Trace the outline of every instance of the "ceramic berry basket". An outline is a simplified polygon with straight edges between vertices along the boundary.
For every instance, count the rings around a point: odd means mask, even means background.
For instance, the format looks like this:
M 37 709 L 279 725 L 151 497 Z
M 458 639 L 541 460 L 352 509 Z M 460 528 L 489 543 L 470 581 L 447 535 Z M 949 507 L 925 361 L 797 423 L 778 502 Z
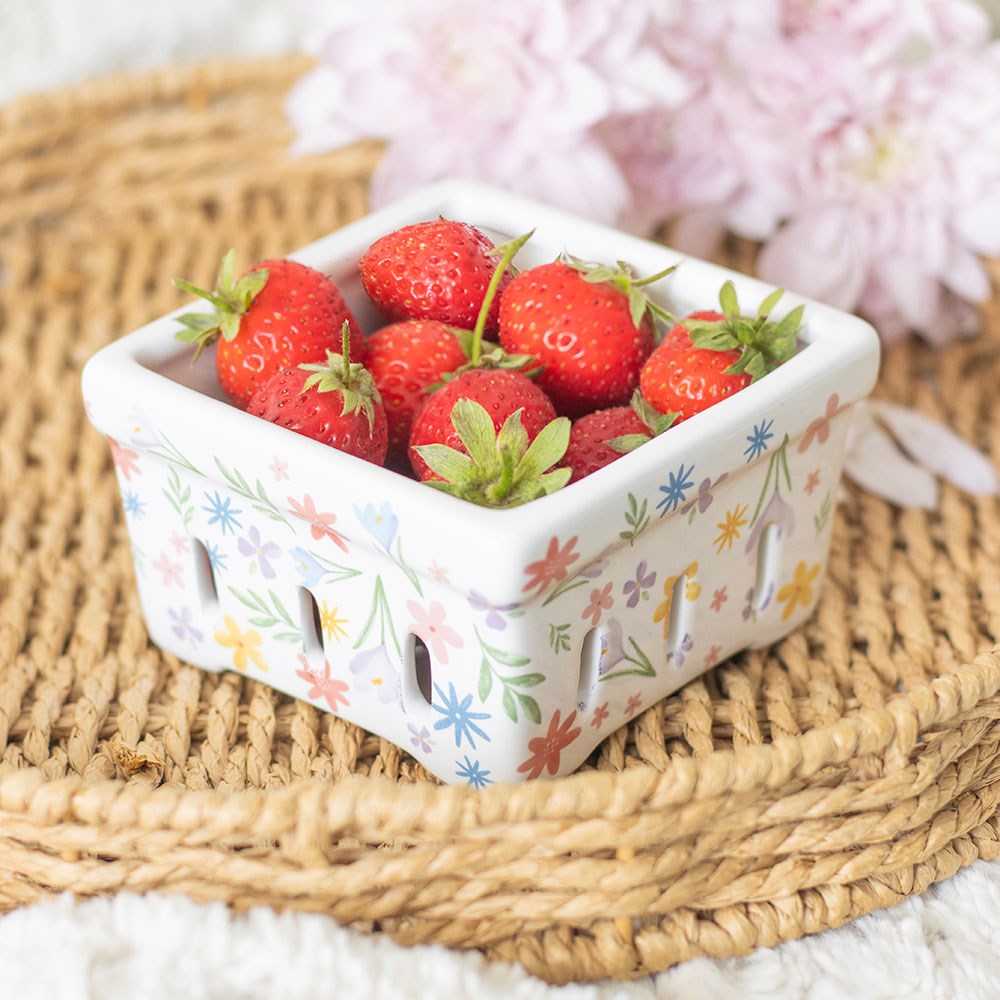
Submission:
M 823 579 L 846 432 L 853 404 L 870 392 L 878 370 L 878 343 L 873 329 L 856 317 L 786 293 L 779 312 L 806 301 L 799 351 L 779 370 L 576 484 L 520 507 L 502 511 L 480 508 L 251 416 L 224 401 L 209 351 L 194 365 L 191 350 L 174 339 L 177 314 L 166 315 L 98 352 L 85 367 L 82 386 L 91 421 L 110 439 L 133 547 L 135 572 L 149 634 L 159 646 L 209 671 L 236 669 L 401 745 L 443 781 L 478 785 L 560 775 L 573 771 L 607 735 L 647 707 L 740 649 L 774 643 L 811 614 Z M 772 288 L 755 279 L 498 190 L 467 182 L 446 182 L 423 189 L 334 233 L 292 256 L 332 275 L 368 333 L 379 324 L 361 289 L 355 261 L 376 238 L 401 225 L 442 215 L 477 225 L 499 241 L 535 229 L 517 261 L 522 268 L 568 251 L 584 259 L 629 262 L 640 277 L 679 264 L 651 293 L 675 315 L 716 305 L 722 282 L 733 279 L 743 310 L 752 312 Z

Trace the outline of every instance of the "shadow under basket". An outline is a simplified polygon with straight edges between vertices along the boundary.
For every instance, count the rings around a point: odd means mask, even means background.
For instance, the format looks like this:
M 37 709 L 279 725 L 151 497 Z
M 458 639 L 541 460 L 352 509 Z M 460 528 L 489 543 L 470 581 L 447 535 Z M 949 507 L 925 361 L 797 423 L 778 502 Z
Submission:
M 83 897 L 123 891 L 181 892 L 195 899 L 323 913 L 360 930 L 480 952 L 492 961 L 515 961 L 549 982 L 636 978 L 695 956 L 731 956 L 835 926 L 919 892 L 974 860 L 998 856 L 1000 704 L 1000 519 L 995 498 L 970 497 L 944 485 L 937 511 L 900 510 L 847 484 L 830 518 L 826 573 L 812 612 L 783 635 L 733 655 L 639 710 L 559 778 L 480 788 L 443 784 L 412 754 L 408 730 L 396 741 L 236 671 L 208 672 L 151 641 L 140 600 L 127 520 L 106 440 L 86 423 L 78 387 L 83 363 L 105 344 L 183 305 L 169 278 L 212 273 L 231 244 L 242 261 L 292 251 L 363 217 L 377 147 L 362 146 L 323 156 L 291 159 L 280 102 L 308 62 L 284 60 L 180 69 L 27 99 L 0 111 L 0 329 L 5 351 L 0 383 L 0 904 L 8 909 L 67 891 Z M 1000 415 L 994 375 L 1000 354 L 1000 315 L 990 302 L 980 336 L 936 352 L 913 343 L 888 349 L 874 394 L 941 419 L 994 458 L 1000 455 Z M 283 604 L 317 650 L 322 629 L 322 596 L 299 591 Z M 226 596 L 195 546 L 189 552 L 206 604 Z M 731 244 L 724 263 L 752 273 L 753 247 Z M 409 639 L 416 696 L 427 693 L 421 646 Z

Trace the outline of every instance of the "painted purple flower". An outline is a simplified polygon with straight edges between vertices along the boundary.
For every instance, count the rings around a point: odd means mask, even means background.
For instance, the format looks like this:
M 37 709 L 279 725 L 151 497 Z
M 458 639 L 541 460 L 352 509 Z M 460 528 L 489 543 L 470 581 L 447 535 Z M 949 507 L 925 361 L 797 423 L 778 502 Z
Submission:
M 690 633 L 685 633 L 677 647 L 668 653 L 668 660 L 672 660 L 678 666 L 683 666 L 686 654 L 693 648 L 693 638 Z
M 428 754 L 431 750 L 430 731 L 423 725 L 419 729 L 412 723 L 408 723 L 408 728 L 411 734 L 410 739 L 410 744 Z
M 692 519 L 696 513 L 705 513 L 714 501 L 714 491 L 727 477 L 729 473 L 723 473 L 713 482 L 707 476 L 699 484 L 697 492 L 693 497 L 685 502 L 680 508 L 681 514 L 690 514 Z
M 172 630 L 180 639 L 189 638 L 196 642 L 200 642 L 204 634 L 193 624 L 191 608 L 185 606 L 178 609 L 168 608 L 168 614 L 172 621 Z
M 476 590 L 469 592 L 468 599 L 470 606 L 477 611 L 486 611 L 485 623 L 489 627 L 496 630 L 505 630 L 508 624 L 505 615 L 518 607 L 517 602 L 500 605 L 494 605 Z
M 634 579 L 627 580 L 624 584 L 622 590 L 627 597 L 626 606 L 630 608 L 636 607 L 640 600 L 646 597 L 648 589 L 654 585 L 657 575 L 655 571 L 647 572 L 647 560 L 642 560 L 636 568 Z
M 773 536 L 775 540 L 786 540 L 792 535 L 795 525 L 795 513 L 793 508 L 776 490 L 758 515 L 748 535 L 744 550 L 750 562 L 754 562 L 757 557 L 757 549 L 764 531 L 773 527 Z
M 761 599 L 757 600 L 755 586 L 748 589 L 746 596 L 746 604 L 741 612 L 743 620 L 748 620 L 752 617 L 755 622 L 757 613 L 765 611 L 770 604 L 774 596 L 776 587 L 774 581 L 770 582 Z
M 600 635 L 601 642 L 598 673 L 601 677 L 609 672 L 619 663 L 626 658 L 626 652 L 624 647 L 622 626 L 619 620 L 610 617 Z
M 279 546 L 272 541 L 264 542 L 256 526 L 251 526 L 246 537 L 239 538 L 238 547 L 242 555 L 252 558 L 256 557 L 260 571 L 265 578 L 273 578 L 276 574 L 270 560 L 277 558 L 281 552 Z
M 349 669 L 354 676 L 353 686 L 356 691 L 373 693 L 380 703 L 401 702 L 401 685 L 399 673 L 389 655 L 387 647 L 383 644 L 361 651 L 350 660 Z

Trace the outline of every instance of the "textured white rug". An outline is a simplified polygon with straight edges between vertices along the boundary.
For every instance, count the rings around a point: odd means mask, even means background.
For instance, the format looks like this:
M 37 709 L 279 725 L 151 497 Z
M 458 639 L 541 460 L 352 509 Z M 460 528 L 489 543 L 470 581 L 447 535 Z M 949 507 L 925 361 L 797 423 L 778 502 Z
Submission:
M 728 961 L 695 960 L 635 983 L 600 983 L 554 987 L 527 975 L 520 967 L 487 963 L 476 953 L 453 952 L 434 945 L 404 950 L 387 938 L 349 931 L 322 916 L 274 912 L 263 908 L 234 916 L 221 904 L 199 904 L 180 896 L 123 894 L 111 898 L 76 902 L 68 896 L 15 911 L 0 918 L 0 997 L 11 1000 L 135 1000 L 271 1000 L 336 997 L 531 1000 L 653 1000 L 754 1000 L 811 1000 L 923 998 L 927 1000 L 996 1000 L 1000 995 L 1000 863 L 978 863 L 902 906 L 863 917 L 846 927 Z

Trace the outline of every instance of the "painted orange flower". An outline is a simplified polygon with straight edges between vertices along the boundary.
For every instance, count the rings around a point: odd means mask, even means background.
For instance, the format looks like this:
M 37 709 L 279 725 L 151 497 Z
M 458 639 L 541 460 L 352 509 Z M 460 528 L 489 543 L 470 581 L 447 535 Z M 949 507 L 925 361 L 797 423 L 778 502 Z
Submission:
M 138 453 L 121 445 L 115 440 L 108 437 L 113 462 L 120 470 L 126 480 L 131 481 L 132 473 L 141 474 L 138 462 Z
M 579 536 L 573 536 L 561 547 L 557 537 L 553 536 L 549 541 L 546 553 L 543 559 L 530 563 L 524 569 L 530 580 L 523 586 L 522 591 L 529 591 L 536 588 L 544 590 L 551 584 L 560 582 L 566 578 L 569 566 L 579 558 L 579 554 L 573 551 Z
M 614 603 L 614 599 L 611 595 L 612 583 L 608 582 L 603 589 L 594 588 L 591 592 L 589 605 L 584 610 L 581 616 L 585 619 L 589 618 L 593 626 L 597 625 L 604 611 L 610 609 Z
M 300 653 L 298 657 L 302 668 L 297 670 L 296 674 L 311 685 L 307 696 L 312 699 L 324 698 L 332 711 L 337 712 L 338 705 L 349 706 L 349 701 L 346 695 L 349 686 L 343 681 L 332 677 L 330 665 L 328 660 L 324 660 L 324 668 L 322 673 L 310 666 L 305 656 Z
M 332 526 L 337 520 L 336 514 L 328 512 L 319 512 L 315 506 L 315 502 L 310 495 L 306 494 L 301 501 L 288 496 L 288 502 L 294 514 L 310 523 L 312 537 L 317 540 L 327 537 L 345 552 L 349 551 L 345 537 Z
M 551 776 L 558 772 L 561 752 L 581 734 L 581 726 L 573 727 L 577 714 L 575 710 L 560 724 L 561 712 L 557 709 L 551 718 L 546 736 L 531 739 L 527 746 L 533 754 L 518 767 L 518 773 L 527 773 L 528 780 L 537 779 L 546 768 Z
M 785 605 L 781 617 L 783 621 L 791 617 L 797 606 L 808 607 L 813 598 L 813 585 L 820 571 L 820 563 L 815 563 L 810 567 L 803 561 L 799 561 L 794 570 L 792 580 L 782 586 L 777 595 L 777 599 Z
M 831 421 L 846 408 L 846 404 L 841 406 L 838 394 L 834 393 L 827 400 L 824 416 L 812 420 L 798 445 L 798 453 L 804 453 L 815 441 L 822 445 L 829 438 Z

